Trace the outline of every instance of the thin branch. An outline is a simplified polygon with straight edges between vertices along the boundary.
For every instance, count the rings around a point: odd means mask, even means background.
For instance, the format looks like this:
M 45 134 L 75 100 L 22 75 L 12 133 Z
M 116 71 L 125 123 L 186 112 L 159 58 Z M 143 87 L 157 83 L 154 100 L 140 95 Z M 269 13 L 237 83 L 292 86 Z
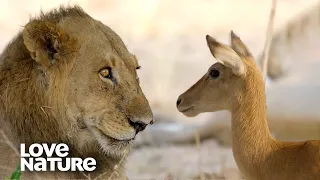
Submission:
M 41 106 L 40 108 L 46 116 L 48 118 L 49 117 L 45 110 L 43 109 L 45 108 L 54 109 L 52 107 L 46 106 Z
M 89 173 L 88 175 L 83 172 L 81 172 L 83 176 L 84 175 L 88 180 L 91 180 L 91 177 Z
M 273 29 L 274 23 L 274 16 L 275 18 L 276 10 L 277 0 L 272 0 L 271 12 L 270 13 L 268 27 L 266 35 L 266 39 L 264 47 L 264 57 L 263 61 L 262 70 L 263 79 L 265 80 L 267 76 L 268 63 L 269 55 L 269 51 L 271 46 L 272 40 Z
M 200 180 L 204 180 L 204 178 L 205 180 L 204 175 L 201 168 L 201 153 L 200 149 L 201 151 L 200 146 L 200 136 L 198 131 L 195 131 L 195 136 L 196 146 L 198 150 L 198 169 L 200 176 Z

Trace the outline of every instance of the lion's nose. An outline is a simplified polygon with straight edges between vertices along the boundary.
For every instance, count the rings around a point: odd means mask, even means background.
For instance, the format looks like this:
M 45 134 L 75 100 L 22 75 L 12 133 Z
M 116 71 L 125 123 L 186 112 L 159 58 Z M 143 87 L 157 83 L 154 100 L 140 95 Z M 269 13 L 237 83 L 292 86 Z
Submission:
M 147 124 L 143 122 L 138 120 L 138 121 L 130 119 L 129 120 L 129 124 L 136 130 L 136 134 L 139 132 L 144 130 L 148 124 Z

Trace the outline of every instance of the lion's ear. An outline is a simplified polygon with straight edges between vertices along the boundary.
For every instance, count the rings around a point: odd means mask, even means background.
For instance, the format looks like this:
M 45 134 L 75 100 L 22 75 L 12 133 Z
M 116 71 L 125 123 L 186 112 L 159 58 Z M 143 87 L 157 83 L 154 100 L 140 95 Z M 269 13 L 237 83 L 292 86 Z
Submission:
M 62 63 L 63 59 L 62 54 L 69 54 L 65 51 L 72 51 L 75 44 L 74 39 L 72 39 L 59 27 L 55 24 L 47 21 L 35 20 L 28 23 L 25 27 L 23 31 L 23 37 L 25 45 L 29 51 L 32 58 L 46 68 L 48 68 L 52 65 L 56 63 Z

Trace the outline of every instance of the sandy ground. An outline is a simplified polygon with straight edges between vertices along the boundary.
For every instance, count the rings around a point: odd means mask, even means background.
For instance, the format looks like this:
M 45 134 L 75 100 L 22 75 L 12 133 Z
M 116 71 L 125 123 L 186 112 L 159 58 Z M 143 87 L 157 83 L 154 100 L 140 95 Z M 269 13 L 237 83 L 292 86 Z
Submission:
M 162 179 L 172 177 L 170 178 L 189 179 L 193 178 L 201 172 L 213 175 L 219 176 L 226 178 L 239 178 L 240 176 L 233 158 L 231 149 L 229 148 L 220 147 L 214 140 L 207 140 L 201 143 L 200 150 L 197 149 L 196 145 L 188 145 L 178 146 L 174 145 L 170 146 L 154 147 L 146 147 L 132 152 L 129 157 L 127 166 L 128 172 L 128 176 L 133 179 Z
M 227 42 L 229 38 L 229 33 L 232 28 L 239 35 L 257 57 L 263 46 L 271 1 L 253 0 L 174 0 L 138 0 L 126 1 L 96 0 L 66 1 L 62 0 L 50 1 L 31 0 L 27 1 L 10 0 L 0 0 L 0 50 L 17 33 L 28 20 L 29 15 L 36 15 L 41 8 L 45 11 L 60 4 L 79 4 L 93 17 L 108 25 L 118 33 L 131 51 L 136 54 L 142 67 L 139 73 L 142 87 L 153 108 L 161 111 L 171 116 L 173 120 L 178 119 L 191 123 L 207 120 L 210 116 L 209 112 L 193 118 L 187 118 L 176 111 L 175 102 L 178 96 L 203 75 L 214 61 L 210 54 L 205 42 L 205 35 L 209 34 L 223 41 Z M 207 140 L 201 144 L 200 153 L 194 144 L 179 146 L 145 147 L 133 150 L 128 159 L 128 174 L 131 179 L 162 179 L 169 177 L 185 179 L 195 177 L 200 170 L 211 174 L 222 172 L 228 179 L 235 179 L 239 176 L 232 155 L 231 149 L 221 147 L 213 140 Z M 275 30 L 281 29 L 285 22 L 316 2 L 316 0 L 279 0 L 275 24 Z

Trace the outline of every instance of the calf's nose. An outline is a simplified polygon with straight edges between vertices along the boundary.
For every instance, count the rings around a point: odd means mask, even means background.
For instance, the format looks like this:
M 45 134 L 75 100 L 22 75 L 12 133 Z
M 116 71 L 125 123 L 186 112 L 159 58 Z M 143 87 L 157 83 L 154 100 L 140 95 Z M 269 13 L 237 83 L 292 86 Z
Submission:
M 182 100 L 180 97 L 179 97 L 176 103 L 177 108 L 180 104 Z

